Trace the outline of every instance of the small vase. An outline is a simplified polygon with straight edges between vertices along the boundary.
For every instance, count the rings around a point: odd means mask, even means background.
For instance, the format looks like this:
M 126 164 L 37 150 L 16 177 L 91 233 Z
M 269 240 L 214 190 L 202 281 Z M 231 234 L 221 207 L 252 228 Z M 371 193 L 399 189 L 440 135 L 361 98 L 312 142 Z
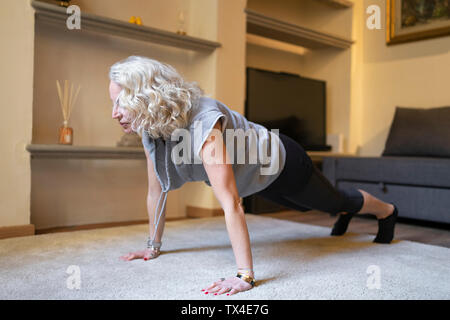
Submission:
M 66 8 L 70 6 L 70 1 L 72 0 L 57 0 L 56 2 L 60 5 L 58 6 L 64 7 Z
M 72 145 L 73 141 L 73 129 L 65 124 L 59 128 L 59 144 Z
M 180 35 L 186 35 L 185 27 L 186 23 L 186 13 L 184 10 L 180 10 L 178 13 L 178 29 L 176 33 Z

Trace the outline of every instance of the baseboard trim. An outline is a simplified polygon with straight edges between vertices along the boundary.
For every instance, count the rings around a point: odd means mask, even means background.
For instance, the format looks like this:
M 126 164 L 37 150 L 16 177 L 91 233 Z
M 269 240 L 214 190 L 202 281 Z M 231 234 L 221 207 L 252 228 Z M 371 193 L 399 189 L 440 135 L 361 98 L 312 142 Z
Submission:
M 72 226 L 58 227 L 39 229 L 34 232 L 37 234 L 44 234 L 62 232 L 67 232 L 85 230 L 97 229 L 114 227 L 127 226 L 141 224 L 148 224 L 148 219 L 146 220 L 141 220 L 129 221 L 117 222 L 105 223 L 91 224 Z M 184 217 L 166 217 L 164 221 L 171 221 L 187 219 Z
M 190 206 L 186 206 L 186 213 L 188 218 L 198 218 L 209 217 L 220 216 L 224 216 L 224 212 L 222 208 L 216 208 L 218 209 L 210 208 L 205 208 Z
M 19 237 L 33 235 L 35 234 L 35 227 L 32 223 L 27 225 L 9 226 L 4 227 L 0 227 L 0 239 L 3 239 L 15 237 Z

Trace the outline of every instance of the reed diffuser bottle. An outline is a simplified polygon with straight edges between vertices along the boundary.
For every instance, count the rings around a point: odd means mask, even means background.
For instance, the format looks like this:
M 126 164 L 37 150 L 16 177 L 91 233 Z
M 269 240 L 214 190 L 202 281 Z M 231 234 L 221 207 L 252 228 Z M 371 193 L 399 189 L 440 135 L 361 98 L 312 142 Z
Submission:
M 73 143 L 73 129 L 68 126 L 69 119 L 79 92 L 81 87 L 79 86 L 74 96 L 73 83 L 70 90 L 70 95 L 69 92 L 69 87 L 68 80 L 65 80 L 64 87 L 64 93 L 61 89 L 61 87 L 58 81 L 56 81 L 57 89 L 63 116 L 63 125 L 59 129 L 59 137 L 58 144 L 70 145 L 74 144 Z
M 67 121 L 64 121 L 64 125 L 59 128 L 59 144 L 63 144 L 72 145 L 73 143 L 73 130 L 70 126 L 69 128 L 68 125 Z

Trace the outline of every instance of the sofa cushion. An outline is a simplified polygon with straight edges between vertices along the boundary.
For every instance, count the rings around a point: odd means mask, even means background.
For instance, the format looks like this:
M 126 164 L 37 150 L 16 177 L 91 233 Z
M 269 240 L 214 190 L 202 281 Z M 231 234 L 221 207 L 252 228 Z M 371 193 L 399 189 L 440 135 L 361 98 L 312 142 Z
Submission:
M 450 188 L 450 159 L 442 158 L 408 157 L 397 157 L 387 156 L 385 157 L 324 157 L 323 162 L 324 173 L 333 184 L 340 180 L 362 181 L 378 183 L 382 182 L 396 184 Z
M 445 107 L 431 108 L 430 109 L 397 107 L 395 112 L 394 117 L 382 156 L 403 156 L 436 157 L 446 157 L 450 158 L 450 106 Z

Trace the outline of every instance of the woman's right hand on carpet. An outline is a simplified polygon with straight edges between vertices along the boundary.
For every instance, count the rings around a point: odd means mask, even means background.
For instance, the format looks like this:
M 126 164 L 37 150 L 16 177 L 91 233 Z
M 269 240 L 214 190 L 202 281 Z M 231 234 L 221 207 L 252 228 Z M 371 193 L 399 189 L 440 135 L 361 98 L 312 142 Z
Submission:
M 149 249 L 138 251 L 129 253 L 120 257 L 120 259 L 124 260 L 125 261 L 130 261 L 136 259 L 142 259 L 146 260 L 153 259 L 157 258 L 160 254 L 160 251 Z

